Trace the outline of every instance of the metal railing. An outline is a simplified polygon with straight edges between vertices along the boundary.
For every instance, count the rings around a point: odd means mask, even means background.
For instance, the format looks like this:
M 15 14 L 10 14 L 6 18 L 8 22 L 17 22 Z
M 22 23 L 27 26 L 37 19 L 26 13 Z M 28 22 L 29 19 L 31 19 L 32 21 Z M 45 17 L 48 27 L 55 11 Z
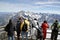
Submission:
M 7 40 L 7 34 L 4 30 L 4 27 L 0 27 L 0 40 Z M 47 31 L 48 34 L 51 34 L 51 31 Z M 60 35 L 60 31 L 59 34 L 57 35 Z
M 6 40 L 7 38 L 7 33 L 4 31 L 4 27 L 0 27 L 0 40 Z

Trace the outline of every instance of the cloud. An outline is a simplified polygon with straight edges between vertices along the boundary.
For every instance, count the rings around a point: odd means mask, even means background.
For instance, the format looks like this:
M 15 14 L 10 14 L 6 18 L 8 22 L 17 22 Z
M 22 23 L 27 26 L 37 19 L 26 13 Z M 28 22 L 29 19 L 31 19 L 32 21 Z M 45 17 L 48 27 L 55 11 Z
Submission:
M 34 4 L 32 6 L 31 4 L 24 4 L 24 3 L 8 3 L 8 2 L 0 2 L 0 12 L 17 12 L 21 10 L 24 10 L 24 11 L 38 12 L 39 13 L 39 12 L 43 12 L 43 13 L 60 13 L 59 11 L 60 11 L 60 7 L 52 5 L 52 6 L 48 5 L 47 6 L 45 4 L 48 4 L 46 3 L 44 4 L 44 5 L 38 6 Z M 50 4 L 50 3 L 49 4 Z M 44 6 L 45 5 L 45 6 Z
M 52 1 L 53 2 L 49 1 L 47 2 L 35 2 L 35 6 L 36 5 L 40 6 L 38 5 L 46 6 L 50 6 L 55 7 L 53 6 L 60 7 L 60 2 L 56 2 Z
M 39 12 L 44 13 L 55 14 L 60 14 L 60 11 L 56 11 L 50 10 L 46 10 L 44 11 L 42 10 Z
M 28 7 L 31 7 L 25 4 L 14 4 L 2 2 L 0 2 L 0 11 L 4 11 L 13 12 L 18 12 L 16 11 L 28 9 Z
M 34 4 L 57 4 L 55 3 L 60 4 L 60 2 L 37 2 Z
M 22 10 L 29 10 L 27 11 L 32 10 L 39 8 L 38 6 L 34 6 L 27 4 L 15 4 L 3 2 L 0 2 L 0 11 L 2 11 L 6 12 L 4 11 L 9 12 L 16 12 Z

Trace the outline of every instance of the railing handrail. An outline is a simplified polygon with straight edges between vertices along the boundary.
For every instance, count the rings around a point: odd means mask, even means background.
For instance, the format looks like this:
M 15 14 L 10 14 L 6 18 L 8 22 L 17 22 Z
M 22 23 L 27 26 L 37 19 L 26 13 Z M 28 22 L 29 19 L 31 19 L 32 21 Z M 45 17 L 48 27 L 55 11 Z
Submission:
M 0 29 L 2 29 L 4 30 L 1 30 L 1 32 L 5 30 L 3 28 L 5 28 L 5 26 L 1 26 Z M 47 29 L 51 31 L 47 31 L 47 33 L 51 33 L 53 31 L 49 29 Z M 60 36 L 60 31 L 58 32 L 59 34 Z
M 1 30 L 0 35 L 2 34 L 2 35 L 6 35 L 3 33 L 4 30 Z M 46 33 L 51 34 L 51 32 L 49 31 Z M 4 27 L 1 27 L 0 29 L 4 28 Z M 58 35 L 60 35 L 60 33 Z M 5 32 L 6 33 L 6 32 Z M 3 34 L 2 33 L 3 33 Z M 6 37 L 5 37 L 6 38 Z
M 2 26 L 0 26 L 0 29 L 5 27 L 6 25 Z

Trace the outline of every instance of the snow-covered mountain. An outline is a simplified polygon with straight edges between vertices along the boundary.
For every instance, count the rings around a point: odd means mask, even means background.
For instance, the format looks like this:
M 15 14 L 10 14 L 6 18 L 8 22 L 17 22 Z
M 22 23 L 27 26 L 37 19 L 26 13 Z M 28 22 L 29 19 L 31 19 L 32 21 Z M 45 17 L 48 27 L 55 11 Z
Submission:
M 14 21 L 13 22 L 17 23 L 16 22 L 20 16 L 23 16 L 25 18 L 33 18 L 31 19 L 37 18 L 39 22 L 44 22 L 42 21 L 46 20 L 50 23 L 54 21 L 56 19 L 58 19 L 60 23 L 60 15 L 56 14 L 43 13 L 36 13 L 28 11 L 27 12 L 23 11 L 20 11 L 15 13 L 11 13 L 3 12 L 4 13 L 0 12 L 0 25 L 6 25 L 4 24 L 8 23 L 8 22 L 10 18 Z
M 19 12 L 16 12 L 18 13 L 14 16 L 17 17 L 22 16 L 26 18 L 30 18 L 29 17 L 33 19 L 35 18 L 38 19 L 39 22 L 41 22 L 45 20 L 46 20 L 50 23 L 54 21 L 56 19 L 58 19 L 60 22 L 60 17 L 59 19 L 60 15 L 56 14 L 43 13 L 37 13 L 26 11 L 28 12 L 22 11 Z
M 0 26 L 2 26 L 8 23 L 9 19 L 13 16 L 16 14 L 14 13 L 10 12 L 12 13 L 8 12 L 0 12 Z

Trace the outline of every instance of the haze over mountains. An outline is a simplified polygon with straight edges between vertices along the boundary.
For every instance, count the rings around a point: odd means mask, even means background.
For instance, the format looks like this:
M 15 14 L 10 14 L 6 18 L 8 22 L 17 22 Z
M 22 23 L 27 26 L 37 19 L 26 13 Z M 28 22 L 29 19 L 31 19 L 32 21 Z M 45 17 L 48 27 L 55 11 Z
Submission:
M 8 23 L 8 20 L 13 16 L 12 13 L 6 12 L 0 12 L 0 26 L 2 26 Z
M 31 12 L 27 11 L 29 12 L 21 11 L 16 13 L 15 12 L 11 13 L 13 12 L 0 12 L 0 26 L 6 25 L 11 17 L 16 18 L 19 16 L 29 17 L 33 18 L 37 18 L 39 22 L 41 22 L 45 20 L 46 20 L 50 23 L 51 23 L 56 19 L 58 19 L 60 23 L 60 15 L 59 14 L 55 14 L 43 13 L 37 13 Z

